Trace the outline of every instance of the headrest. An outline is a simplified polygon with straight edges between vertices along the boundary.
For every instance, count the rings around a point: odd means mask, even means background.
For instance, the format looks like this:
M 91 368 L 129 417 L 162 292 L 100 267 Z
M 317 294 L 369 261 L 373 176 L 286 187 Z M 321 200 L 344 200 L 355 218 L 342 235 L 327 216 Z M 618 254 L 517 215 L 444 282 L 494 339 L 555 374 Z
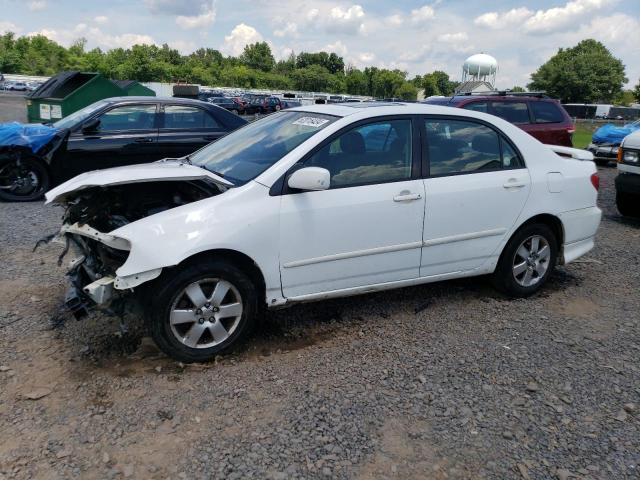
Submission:
M 340 137 L 340 145 L 341 149 L 344 153 L 355 154 L 363 154 L 366 152 L 364 140 L 361 134 L 355 131 L 352 131 Z

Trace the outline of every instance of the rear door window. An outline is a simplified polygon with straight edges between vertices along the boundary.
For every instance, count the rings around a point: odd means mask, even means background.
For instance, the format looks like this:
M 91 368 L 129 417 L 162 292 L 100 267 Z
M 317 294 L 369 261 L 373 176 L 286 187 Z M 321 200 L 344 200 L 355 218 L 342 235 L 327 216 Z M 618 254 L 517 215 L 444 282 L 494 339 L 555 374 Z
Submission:
M 530 123 L 530 118 L 527 103 L 525 102 L 492 102 L 493 114 L 513 124 L 525 124 Z
M 560 123 L 564 121 L 564 116 L 557 105 L 551 102 L 531 102 L 530 105 L 535 123 Z
M 443 176 L 460 174 L 479 173 L 496 170 L 518 168 L 523 166 L 519 157 L 510 145 L 493 129 L 485 125 L 466 120 L 440 119 L 427 119 L 425 123 L 427 142 L 430 176 Z
M 200 108 L 182 105 L 167 105 L 164 110 L 164 128 L 169 129 L 181 129 L 185 130 L 206 129 L 211 129 L 220 128 L 218 122 L 207 112 Z
M 156 120 L 156 104 L 149 104 L 147 105 L 126 105 L 115 107 L 103 114 L 99 117 L 100 121 L 98 128 L 99 132 L 116 131 L 139 130 L 151 130 L 155 128 Z

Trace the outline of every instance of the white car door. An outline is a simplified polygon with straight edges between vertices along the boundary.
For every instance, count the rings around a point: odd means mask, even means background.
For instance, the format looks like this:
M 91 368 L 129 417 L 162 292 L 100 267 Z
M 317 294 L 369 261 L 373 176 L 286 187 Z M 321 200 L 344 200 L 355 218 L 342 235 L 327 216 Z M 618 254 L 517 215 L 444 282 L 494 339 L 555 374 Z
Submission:
M 495 253 L 500 243 L 520 215 L 530 191 L 530 177 L 522 159 L 510 142 L 500 133 L 486 125 L 470 119 L 427 117 L 424 124 L 426 157 L 428 161 L 428 174 L 424 181 L 426 198 L 423 242 L 420 276 L 428 276 L 473 270 L 478 268 Z
M 418 277 L 424 212 L 424 185 L 421 178 L 412 120 L 408 117 L 394 117 L 360 124 L 329 139 L 298 165 L 326 168 L 331 174 L 331 185 L 328 190 L 302 192 L 285 190 L 282 195 L 280 221 L 280 263 L 283 294 L 288 298 Z

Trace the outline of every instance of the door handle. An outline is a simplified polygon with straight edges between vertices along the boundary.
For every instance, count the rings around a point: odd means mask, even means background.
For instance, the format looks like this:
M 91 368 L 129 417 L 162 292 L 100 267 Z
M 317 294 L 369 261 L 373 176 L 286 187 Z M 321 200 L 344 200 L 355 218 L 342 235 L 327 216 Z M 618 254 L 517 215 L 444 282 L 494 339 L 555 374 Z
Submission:
M 422 198 L 420 194 L 416 193 L 402 192 L 400 194 L 393 197 L 394 202 L 406 202 L 411 201 L 418 200 Z
M 521 188 L 526 186 L 527 184 L 526 182 L 520 181 L 514 178 L 512 178 L 502 185 L 506 189 L 517 188 Z
M 136 138 L 135 141 L 137 143 L 148 143 L 153 142 L 153 138 L 145 137 L 138 137 L 140 138 Z

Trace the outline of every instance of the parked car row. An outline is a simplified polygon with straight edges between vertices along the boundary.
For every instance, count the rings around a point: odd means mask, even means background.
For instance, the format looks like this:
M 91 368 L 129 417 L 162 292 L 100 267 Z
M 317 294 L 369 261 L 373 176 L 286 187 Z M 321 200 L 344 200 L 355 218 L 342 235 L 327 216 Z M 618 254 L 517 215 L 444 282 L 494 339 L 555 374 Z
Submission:
M 12 81 L 5 81 L 0 84 L 0 89 L 7 91 L 35 91 L 41 84 L 41 82 L 34 82 Z

